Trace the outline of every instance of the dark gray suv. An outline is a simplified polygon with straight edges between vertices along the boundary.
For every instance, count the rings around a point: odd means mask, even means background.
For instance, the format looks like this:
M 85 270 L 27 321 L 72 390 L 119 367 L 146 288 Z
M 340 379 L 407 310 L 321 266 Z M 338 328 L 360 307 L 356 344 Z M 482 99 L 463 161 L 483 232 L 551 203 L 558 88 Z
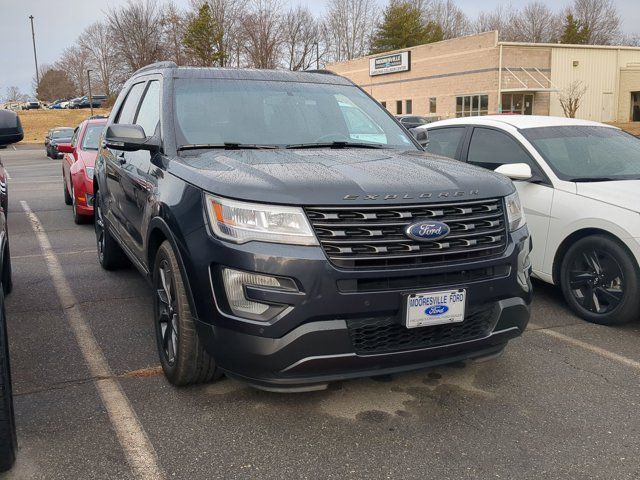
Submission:
M 170 382 L 180 385 L 211 380 L 224 373 L 262 388 L 310 390 L 337 380 L 398 372 L 471 358 L 492 356 L 502 351 L 508 340 L 522 333 L 528 321 L 531 286 L 529 280 L 529 235 L 514 185 L 502 175 L 427 154 L 384 108 L 348 80 L 330 73 L 185 68 L 162 62 L 137 71 L 122 90 L 108 121 L 95 169 L 95 223 L 100 262 L 106 269 L 117 268 L 127 257 L 153 285 L 156 340 L 162 366 Z

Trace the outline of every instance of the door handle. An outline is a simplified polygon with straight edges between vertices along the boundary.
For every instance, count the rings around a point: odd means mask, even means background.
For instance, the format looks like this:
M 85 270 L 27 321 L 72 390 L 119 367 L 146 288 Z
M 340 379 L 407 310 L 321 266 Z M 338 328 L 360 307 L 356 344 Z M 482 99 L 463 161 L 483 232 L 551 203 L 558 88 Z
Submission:
M 126 162 L 125 153 L 123 152 L 117 155 L 117 159 L 120 165 L 124 165 Z

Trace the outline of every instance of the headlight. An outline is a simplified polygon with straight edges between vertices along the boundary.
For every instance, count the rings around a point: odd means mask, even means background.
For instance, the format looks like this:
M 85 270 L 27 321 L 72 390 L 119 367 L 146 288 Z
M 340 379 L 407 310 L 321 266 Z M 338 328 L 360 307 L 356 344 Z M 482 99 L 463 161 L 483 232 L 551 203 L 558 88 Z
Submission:
M 507 211 L 507 215 L 509 224 L 509 231 L 513 231 L 518 229 L 525 225 L 526 221 L 524 211 L 518 195 L 517 191 L 512 194 L 504 198 Z
M 86 176 L 91 180 L 93 180 L 94 176 L 94 168 L 90 167 L 87 167 L 86 170 Z
M 243 243 L 251 241 L 260 241 L 289 244 L 304 245 L 317 245 L 317 240 L 305 215 L 302 208 L 283 206 L 249 203 L 217 197 L 212 195 L 206 195 L 207 210 L 211 227 L 217 237 L 237 243 Z

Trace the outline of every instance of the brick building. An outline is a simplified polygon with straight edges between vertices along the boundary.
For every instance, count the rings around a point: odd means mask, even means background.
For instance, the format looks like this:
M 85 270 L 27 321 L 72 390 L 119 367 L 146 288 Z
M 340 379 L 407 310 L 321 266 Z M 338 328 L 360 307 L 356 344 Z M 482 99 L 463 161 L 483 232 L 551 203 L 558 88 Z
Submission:
M 640 48 L 630 47 L 519 43 L 498 41 L 498 32 L 494 31 L 331 64 L 327 68 L 354 81 L 395 114 L 407 114 L 430 115 L 445 118 L 460 116 L 510 112 L 522 114 L 563 115 L 557 94 L 575 81 L 581 81 L 587 88 L 576 117 L 599 121 L 640 121 Z

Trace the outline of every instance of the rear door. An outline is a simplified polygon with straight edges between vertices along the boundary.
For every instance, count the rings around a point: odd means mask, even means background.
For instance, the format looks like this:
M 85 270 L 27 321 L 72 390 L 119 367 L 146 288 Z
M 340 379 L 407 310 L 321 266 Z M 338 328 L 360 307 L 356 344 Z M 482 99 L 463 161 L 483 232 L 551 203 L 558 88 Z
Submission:
M 542 271 L 549 228 L 551 209 L 555 190 L 535 160 L 522 143 L 509 133 L 496 128 L 486 127 L 473 127 L 464 155 L 467 162 L 474 165 L 493 170 L 504 164 L 525 163 L 531 167 L 533 175 L 531 180 L 514 182 L 524 207 L 526 218 L 533 241 L 533 249 L 531 255 L 531 259 L 534 271 Z

